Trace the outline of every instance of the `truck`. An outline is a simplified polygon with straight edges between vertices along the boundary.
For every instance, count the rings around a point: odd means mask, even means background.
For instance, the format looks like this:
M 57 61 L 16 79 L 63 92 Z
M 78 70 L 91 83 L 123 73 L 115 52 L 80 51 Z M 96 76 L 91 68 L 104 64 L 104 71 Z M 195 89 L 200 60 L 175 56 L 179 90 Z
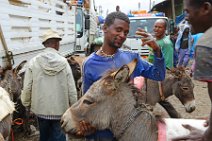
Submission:
M 87 55 L 90 47 L 90 45 L 96 37 L 97 31 L 97 14 L 96 10 L 95 1 L 94 0 L 90 0 L 89 3 L 85 4 L 85 6 L 78 7 L 76 13 L 76 30 L 77 34 L 76 43 L 76 52 L 85 52 Z
M 140 28 L 144 29 L 148 32 L 153 34 L 153 30 L 154 24 L 157 19 L 163 19 L 167 21 L 167 28 L 166 33 L 169 34 L 170 30 L 169 19 L 163 15 L 163 13 L 158 14 L 146 13 L 145 13 L 142 11 L 141 15 L 140 13 L 136 11 L 136 14 L 130 15 L 129 20 L 130 18 L 130 28 L 129 33 L 126 40 L 124 44 L 124 46 L 131 50 L 139 53 L 143 58 L 147 58 L 149 54 L 149 48 L 147 45 L 143 46 L 141 46 L 141 42 L 140 38 L 142 37 L 135 35 L 137 29 Z
M 28 60 L 30 59 L 42 51 L 44 47 L 41 42 L 41 38 L 42 34 L 45 30 L 51 29 L 55 30 L 59 33 L 63 40 L 60 43 L 60 54 L 66 57 L 75 53 L 80 50 L 85 50 L 82 48 L 86 48 L 87 44 L 81 40 L 81 36 L 78 34 L 83 34 L 82 38 L 85 38 L 89 45 L 89 39 L 90 34 L 96 31 L 90 31 L 91 24 L 90 23 L 90 13 L 89 13 L 91 6 L 86 8 L 86 4 L 89 5 L 90 0 L 86 0 L 80 4 L 80 1 L 56 0 L 0 0 L 0 38 L 1 36 L 0 45 L 0 66 L 2 67 L 13 66 L 17 65 L 24 60 Z M 81 17 L 81 22 L 78 22 L 77 18 Z M 80 26 L 82 31 L 78 32 L 78 27 Z M 81 48 L 77 47 L 81 44 Z M 79 11 L 82 11 L 80 16 Z M 92 24 L 95 26 L 95 23 Z M 86 14 L 86 10 L 88 11 Z M 95 15 L 92 16 L 95 17 Z

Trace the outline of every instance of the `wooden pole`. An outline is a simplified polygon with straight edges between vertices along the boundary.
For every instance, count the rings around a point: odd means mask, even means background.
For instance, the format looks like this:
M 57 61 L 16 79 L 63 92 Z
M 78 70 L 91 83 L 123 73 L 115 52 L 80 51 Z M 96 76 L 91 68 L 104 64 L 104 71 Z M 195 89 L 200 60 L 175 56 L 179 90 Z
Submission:
M 151 9 L 151 2 L 152 4 L 151 0 L 149 2 L 149 12 Z
M 0 36 L 3 47 L 5 51 L 6 59 L 7 59 L 6 66 L 4 67 L 12 68 L 11 57 L 10 57 L 8 48 L 5 40 L 1 26 L 0 24 Z
M 171 0 L 172 9 L 172 13 L 173 21 L 175 22 L 176 15 L 175 14 L 175 5 L 174 0 Z

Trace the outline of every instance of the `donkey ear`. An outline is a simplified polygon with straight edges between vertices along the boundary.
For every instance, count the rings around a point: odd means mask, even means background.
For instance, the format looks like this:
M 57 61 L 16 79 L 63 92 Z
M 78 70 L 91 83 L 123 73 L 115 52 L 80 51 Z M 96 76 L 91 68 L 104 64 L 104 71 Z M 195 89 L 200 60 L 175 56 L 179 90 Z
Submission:
M 27 62 L 27 60 L 22 61 L 18 66 L 16 66 L 13 70 L 13 72 L 17 74 L 19 73 L 19 72 L 24 66 Z
M 126 66 L 129 70 L 128 77 L 132 74 L 135 68 L 137 63 L 137 59 L 135 59 L 128 64 L 123 66 L 117 71 L 111 74 L 112 77 L 115 78 L 116 74 L 120 72 L 119 71 L 123 70 Z
M 115 73 L 114 78 L 115 83 L 117 84 L 121 82 L 126 82 L 128 80 L 130 71 L 129 67 L 126 65 L 123 66 Z
M 136 66 L 138 60 L 136 59 L 135 59 L 128 64 L 127 65 L 130 70 L 129 75 L 130 76 L 133 72 Z
M 133 71 L 134 71 L 137 61 L 137 59 L 134 59 L 133 61 L 128 64 L 123 66 L 117 71 L 112 74 L 112 76 L 114 79 L 115 83 L 115 87 L 117 87 L 120 82 L 125 82 L 129 81 L 129 78 Z

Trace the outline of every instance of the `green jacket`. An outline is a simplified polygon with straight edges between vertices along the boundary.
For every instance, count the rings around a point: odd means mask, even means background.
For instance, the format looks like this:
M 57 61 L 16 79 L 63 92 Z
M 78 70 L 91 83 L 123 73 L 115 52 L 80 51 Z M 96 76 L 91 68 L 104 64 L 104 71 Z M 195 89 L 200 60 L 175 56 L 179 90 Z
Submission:
M 161 39 L 156 41 L 157 43 L 161 48 L 162 52 L 164 56 L 166 67 L 170 69 L 173 68 L 174 55 L 172 54 L 174 54 L 174 50 L 173 45 L 169 37 L 170 36 L 163 36 L 165 37 Z M 148 61 L 151 63 L 153 63 L 154 57 L 154 55 L 151 49 L 150 48 L 150 53 L 148 57 Z

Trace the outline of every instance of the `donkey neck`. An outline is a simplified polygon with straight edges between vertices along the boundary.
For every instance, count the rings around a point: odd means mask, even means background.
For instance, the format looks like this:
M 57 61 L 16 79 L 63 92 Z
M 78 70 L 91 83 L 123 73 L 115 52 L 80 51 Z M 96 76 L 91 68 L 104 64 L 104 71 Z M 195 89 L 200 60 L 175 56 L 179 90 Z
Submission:
M 136 116 L 127 128 L 126 127 L 126 121 L 127 123 L 130 119 L 135 110 L 136 101 L 134 97 L 133 98 L 133 93 L 131 89 L 129 89 L 129 86 L 124 86 L 126 87 L 120 87 L 117 91 L 118 94 L 115 94 L 118 96 L 113 100 L 116 100 L 116 106 L 114 106 L 114 110 L 111 122 L 111 131 L 114 133 L 115 137 L 119 137 L 118 139 L 118 140 L 125 141 L 133 140 L 134 141 L 139 141 L 141 140 L 141 136 L 142 134 L 144 138 L 146 138 L 144 134 L 137 132 L 142 132 L 142 131 L 146 132 L 143 128 L 149 125 L 144 124 L 147 123 L 151 117 L 151 116 L 147 110 L 145 109 L 143 109 L 147 111 L 143 111 L 137 114 Z M 123 129 L 125 130 L 123 134 L 121 133 Z M 115 99 L 119 99 L 118 101 Z M 119 138 L 120 133 L 121 135 Z M 149 133 L 147 134 L 152 134 L 150 133 Z
M 164 92 L 163 90 L 163 93 L 165 97 L 166 98 L 167 98 L 172 95 L 174 94 L 173 91 L 173 85 L 179 80 L 175 79 L 175 77 L 171 75 L 167 75 L 166 79 L 162 82 Z
M 114 110 L 112 118 L 111 129 L 116 137 L 119 136 L 120 133 L 119 133 L 122 129 L 124 125 L 129 118 L 130 115 L 133 111 L 135 109 L 136 101 L 133 95 L 133 93 L 131 89 L 127 83 L 127 85 L 123 83 L 124 84 L 121 84 L 119 89 L 116 90 L 116 93 L 113 99 L 115 105 L 113 110 Z

